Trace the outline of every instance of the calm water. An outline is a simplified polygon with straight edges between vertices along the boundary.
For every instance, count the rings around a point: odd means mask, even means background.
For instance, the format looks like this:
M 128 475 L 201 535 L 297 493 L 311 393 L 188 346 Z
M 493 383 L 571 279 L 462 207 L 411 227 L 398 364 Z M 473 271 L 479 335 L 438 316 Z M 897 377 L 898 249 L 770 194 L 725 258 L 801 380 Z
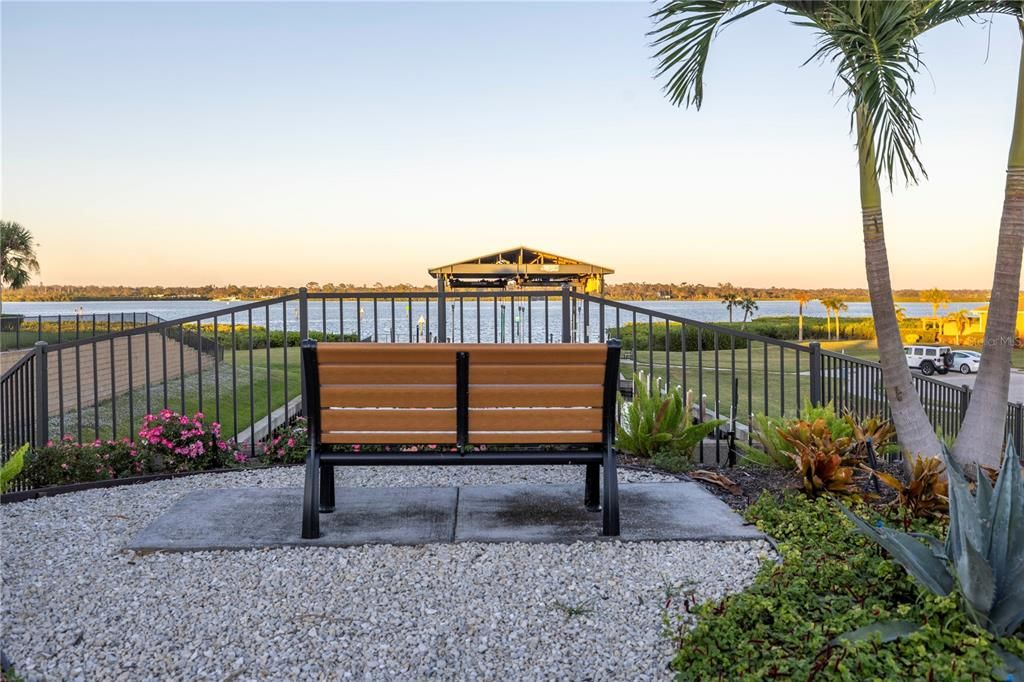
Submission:
M 102 313 L 149 313 L 167 319 L 222 311 L 238 304 L 230 302 L 200 301 L 173 301 L 154 300 L 146 301 L 9 302 L 3 304 L 4 311 L 29 315 L 65 315 Z M 672 301 L 658 300 L 633 302 L 653 310 L 707 322 L 728 322 L 728 310 L 718 301 Z M 797 315 L 799 305 L 794 301 L 760 301 L 756 317 Z M 927 303 L 912 302 L 898 304 L 905 309 L 908 318 L 932 316 L 932 306 Z M 849 309 L 841 314 L 842 317 L 867 317 L 871 315 L 871 305 L 866 302 L 848 303 Z M 940 312 L 946 313 L 962 309 L 974 309 L 985 302 L 953 302 Z M 823 317 L 826 311 L 818 302 L 805 305 L 805 315 Z M 373 304 L 365 300 L 361 303 L 364 311 Z M 741 320 L 742 313 L 734 310 L 734 319 Z M 422 308 L 422 303 L 413 302 L 414 307 Z M 399 306 L 404 313 L 405 303 L 399 302 Z M 355 304 L 346 300 L 346 306 Z M 541 304 L 535 301 L 534 308 Z M 552 301 L 552 306 L 557 306 L 557 302 Z M 311 308 L 311 317 L 316 311 Z
M 299 331 L 298 301 L 280 303 L 235 313 L 233 321 L 229 311 L 240 303 L 207 301 L 170 301 L 154 300 L 33 303 L 6 303 L 3 310 L 29 316 L 86 315 L 88 327 L 94 314 L 100 316 L 98 328 L 103 329 L 108 314 L 114 331 L 118 328 L 122 316 L 130 322 L 133 314 L 150 313 L 166 320 L 203 315 L 202 323 L 268 326 L 274 330 Z M 316 332 L 356 334 L 358 338 L 400 342 L 425 340 L 439 336 L 437 304 L 433 303 L 428 307 L 424 301 L 398 298 L 395 302 L 347 299 L 340 305 L 338 300 L 310 299 L 309 330 Z M 472 299 L 459 306 L 458 299 L 449 299 L 446 324 L 448 335 L 455 340 L 469 342 L 527 341 L 535 343 L 562 337 L 560 300 L 536 298 L 530 301 L 486 298 L 479 303 Z M 651 310 L 706 322 L 728 321 L 728 312 L 721 303 L 713 301 L 659 301 L 632 302 Z M 588 312 L 578 303 L 572 317 L 573 339 L 599 339 L 601 326 L 599 307 L 592 303 Z M 761 301 L 756 317 L 796 315 L 799 308 L 795 301 Z M 615 310 L 605 309 L 604 329 L 633 322 L 648 323 L 647 316 L 623 313 L 616 319 Z M 930 316 L 933 312 L 929 303 L 902 303 L 910 317 Z M 870 303 L 850 303 L 845 317 L 870 316 Z M 824 316 L 824 307 L 812 302 L 805 307 L 805 315 Z M 946 310 L 970 309 L 982 304 L 977 302 L 951 303 Z M 742 313 L 734 312 L 734 319 L 741 319 Z

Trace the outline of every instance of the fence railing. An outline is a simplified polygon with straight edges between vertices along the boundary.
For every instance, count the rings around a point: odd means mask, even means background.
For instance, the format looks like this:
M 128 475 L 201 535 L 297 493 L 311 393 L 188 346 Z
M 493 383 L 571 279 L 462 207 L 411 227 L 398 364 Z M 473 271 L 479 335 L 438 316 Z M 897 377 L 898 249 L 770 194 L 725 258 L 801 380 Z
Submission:
M 160 322 L 162 318 L 146 312 L 122 312 L 67 315 L 27 315 L 4 313 L 0 320 L 0 347 L 5 351 L 20 349 L 30 349 L 37 341 L 46 341 L 52 344 L 95 337 Z
M 166 321 L 145 313 L 75 319 L 55 315 L 56 328 L 44 328 L 49 319 L 34 318 L 36 338 L 30 349 L 0 376 L 2 459 L 26 441 L 36 445 L 67 434 L 82 443 L 97 439 L 136 438 L 142 417 L 165 408 L 181 413 L 202 412 L 254 455 L 258 441 L 302 410 L 298 347 L 301 339 L 415 343 L 458 342 L 513 343 L 603 342 L 611 336 L 622 340 L 620 388 L 627 398 L 638 373 L 694 393 L 702 418 L 729 418 L 732 433 L 749 439 L 746 427 L 755 412 L 776 416 L 800 415 L 807 404 L 829 403 L 858 415 L 889 414 L 880 367 L 876 363 L 822 350 L 816 342 L 805 345 L 655 311 L 640 305 L 562 290 L 418 292 L 297 293 Z M 971 395 L 968 388 L 917 375 L 914 380 L 930 419 L 944 435 L 955 436 Z M 1024 423 L 1024 405 L 1008 405 L 1007 431 L 1019 442 Z M 701 444 L 698 461 L 724 461 L 727 445 L 716 440 L 714 446 Z

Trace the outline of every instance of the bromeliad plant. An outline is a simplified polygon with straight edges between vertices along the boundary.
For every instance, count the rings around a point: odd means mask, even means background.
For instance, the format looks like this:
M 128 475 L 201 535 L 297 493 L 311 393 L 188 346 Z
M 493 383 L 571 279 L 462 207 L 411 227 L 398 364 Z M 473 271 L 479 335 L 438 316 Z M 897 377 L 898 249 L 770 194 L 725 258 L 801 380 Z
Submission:
M 975 623 L 997 637 L 1012 636 L 1024 622 L 1024 486 L 1016 453 L 1011 443 L 994 487 L 978 470 L 976 494 L 972 495 L 963 473 L 950 455 L 945 455 L 949 484 L 949 502 L 950 522 L 945 543 L 930 535 L 907 533 L 884 527 L 873 527 L 840 504 L 842 511 L 854 524 L 859 532 L 886 549 L 909 574 L 931 592 L 942 597 L 956 595 L 963 609 Z M 915 624 L 899 621 L 879 625 L 863 635 L 852 633 L 846 637 L 852 639 L 865 638 L 884 629 L 893 636 L 902 636 L 916 630 Z M 1024 662 L 1002 650 L 1001 655 L 1007 667 L 1016 673 L 1024 672 Z
M 874 470 L 862 465 L 862 468 L 874 475 L 885 485 L 896 492 L 897 496 L 892 505 L 905 511 L 908 516 L 905 520 L 905 524 L 909 524 L 909 518 L 939 518 L 945 516 L 948 511 L 948 484 L 944 476 L 945 466 L 940 458 L 919 456 L 912 457 L 908 467 L 909 471 L 907 483 L 887 473 Z
M 642 371 L 634 375 L 632 400 L 627 405 L 620 394 L 618 401 L 621 420 L 616 430 L 615 447 L 619 450 L 639 457 L 650 458 L 654 464 L 673 470 L 683 469 L 692 462 L 693 451 L 696 445 L 726 421 L 719 419 L 693 424 L 693 402 L 692 391 L 688 391 L 684 397 L 678 387 L 669 389 L 659 377 L 654 385 Z
M 885 452 L 896 437 L 896 431 L 894 425 L 889 421 L 876 416 L 868 417 L 861 421 L 857 420 L 851 412 L 847 411 L 843 419 L 850 428 L 850 434 L 853 444 L 852 456 L 862 460 L 867 460 L 869 443 L 875 452 Z
M 847 456 L 851 442 L 849 437 L 835 437 L 824 419 L 820 418 L 812 423 L 800 421 L 787 431 L 779 434 L 794 450 L 789 455 L 793 461 L 800 477 L 803 490 L 811 498 L 827 493 L 854 498 L 858 497 L 858 490 L 854 482 L 854 468 L 848 464 Z

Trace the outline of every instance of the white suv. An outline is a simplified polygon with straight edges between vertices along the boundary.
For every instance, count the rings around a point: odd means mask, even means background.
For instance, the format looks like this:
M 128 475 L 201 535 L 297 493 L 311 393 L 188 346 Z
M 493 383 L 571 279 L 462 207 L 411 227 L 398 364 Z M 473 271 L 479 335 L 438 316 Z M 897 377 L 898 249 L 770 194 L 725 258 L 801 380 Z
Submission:
M 926 376 L 930 376 L 936 372 L 946 375 L 952 362 L 951 348 L 947 346 L 927 346 L 916 345 L 904 347 L 908 366 L 913 369 L 918 369 Z

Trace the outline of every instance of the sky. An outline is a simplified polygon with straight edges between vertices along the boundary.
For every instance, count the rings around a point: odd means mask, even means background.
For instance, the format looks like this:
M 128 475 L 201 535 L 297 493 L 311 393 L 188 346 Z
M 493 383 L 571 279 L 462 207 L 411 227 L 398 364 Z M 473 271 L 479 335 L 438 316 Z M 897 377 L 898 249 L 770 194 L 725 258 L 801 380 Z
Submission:
M 0 205 L 3 219 L 17 221 L 34 231 L 45 284 L 196 285 L 203 284 L 428 283 L 427 268 L 522 244 L 616 269 L 610 281 L 730 282 L 737 286 L 856 287 L 865 285 L 856 164 L 847 103 L 838 97 L 828 66 L 804 63 L 814 50 L 814 36 L 773 9 L 758 13 L 722 31 L 712 47 L 702 110 L 673 107 L 654 78 L 648 2 L 186 3 L 34 3 L 3 1 L 0 5 Z M 918 186 L 897 185 L 883 199 L 893 285 L 898 288 L 988 288 L 991 284 L 1021 45 L 1015 21 L 1001 16 L 991 23 L 941 27 L 920 41 L 925 63 L 914 100 L 922 117 L 920 152 L 930 177 Z

